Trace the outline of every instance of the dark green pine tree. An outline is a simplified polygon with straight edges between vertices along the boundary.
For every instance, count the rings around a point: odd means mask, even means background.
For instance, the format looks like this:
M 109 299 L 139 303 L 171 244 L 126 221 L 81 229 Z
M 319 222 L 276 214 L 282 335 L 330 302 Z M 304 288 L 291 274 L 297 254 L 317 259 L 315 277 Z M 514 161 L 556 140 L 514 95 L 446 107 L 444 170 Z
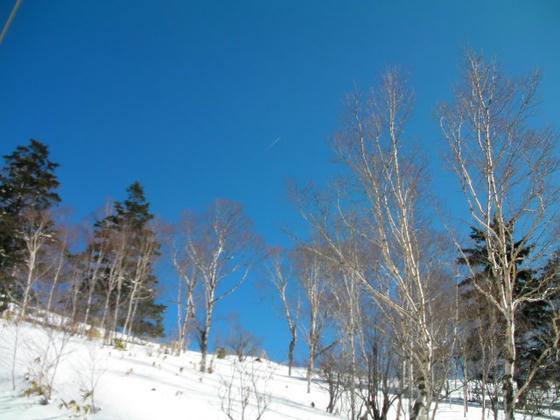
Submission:
M 145 241 L 150 241 L 150 245 L 154 251 L 143 276 L 141 289 L 136 289 L 133 323 L 131 329 L 134 334 L 138 336 L 163 337 L 164 328 L 162 322 L 166 306 L 156 303 L 158 279 L 153 272 L 154 258 L 159 255 L 160 244 L 157 242 L 156 235 L 149 223 L 155 217 L 150 212 L 150 206 L 145 197 L 143 189 L 139 182 L 134 182 L 127 190 L 128 196 L 124 203 L 115 202 L 113 214 L 97 222 L 95 226 L 97 241 L 109 236 L 108 231 L 127 231 L 129 236 L 127 259 L 125 265 L 126 272 L 120 301 L 125 308 L 133 289 L 131 280 L 134 276 L 134 271 L 137 266 L 138 258 L 142 258 L 142 250 L 145 246 Z M 123 327 L 125 322 L 126 311 L 120 311 L 116 326 Z M 104 292 L 103 288 L 104 284 L 102 280 L 99 284 L 101 296 Z
M 124 202 L 124 204 L 117 202 L 115 204 L 115 215 L 109 216 L 110 222 L 118 226 L 129 226 L 134 232 L 142 233 L 147 226 L 147 223 L 155 217 L 149 211 L 149 204 L 146 199 L 144 193 L 143 188 L 138 181 L 136 181 L 126 189 L 128 197 Z
M 474 243 L 474 248 L 463 248 L 464 257 L 458 258 L 458 264 L 481 268 L 475 275 L 462 281 L 459 285 L 463 317 L 469 321 L 477 321 L 472 325 L 476 325 L 486 334 L 495 334 L 499 336 L 504 333 L 504 328 L 500 320 L 501 315 L 480 291 L 474 286 L 475 282 L 481 288 L 495 297 L 499 298 L 496 283 L 492 277 L 492 272 L 484 232 L 472 226 L 470 236 Z M 518 309 L 516 316 L 517 321 L 516 336 L 516 380 L 518 387 L 523 385 L 545 347 L 541 337 L 550 326 L 551 319 L 547 319 L 546 313 L 550 313 L 547 301 L 524 302 Z M 527 245 L 521 250 L 522 241 L 516 242 L 512 240 L 507 249 L 507 255 L 518 254 L 515 262 L 517 275 L 514 293 L 514 299 L 531 293 L 539 286 L 540 278 L 536 270 L 524 268 L 523 264 L 532 252 L 533 245 Z M 467 340 L 471 342 L 471 349 L 477 349 L 477 331 L 473 330 Z M 496 329 L 492 331 L 490 323 L 490 316 L 491 310 L 498 319 Z M 531 381 L 531 386 L 542 384 L 544 370 Z M 511 233 L 513 229 L 511 221 L 506 227 Z M 476 350 L 471 355 L 476 360 L 478 356 Z M 504 341 L 498 338 L 497 342 Z M 491 227 L 496 227 L 494 222 Z
M 25 246 L 19 232 L 26 228 L 25 212 L 30 211 L 44 211 L 57 204 L 61 201 L 55 190 L 60 186 L 54 171 L 59 165 L 49 160 L 48 146 L 32 138 L 28 146 L 18 146 L 13 153 L 4 156 L 5 164 L 0 173 L 0 302 L 3 298 L 5 304 L 7 297 L 17 293 L 14 289 L 15 283 L 12 275 L 14 266 L 24 261 Z

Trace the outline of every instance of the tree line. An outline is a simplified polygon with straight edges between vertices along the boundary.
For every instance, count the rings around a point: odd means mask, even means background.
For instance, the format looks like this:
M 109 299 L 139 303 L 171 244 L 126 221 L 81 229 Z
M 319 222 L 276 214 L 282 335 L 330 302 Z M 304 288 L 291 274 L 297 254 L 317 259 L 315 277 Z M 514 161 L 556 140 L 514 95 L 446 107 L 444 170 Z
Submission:
M 18 303 L 17 318 L 24 320 L 31 310 L 42 309 L 68 315 L 73 325 L 91 325 L 109 332 L 121 329 L 125 333 L 155 337 L 163 336 L 163 313 L 166 307 L 156 303 L 158 282 L 153 272 L 155 258 L 159 253 L 160 246 L 151 220 L 153 219 L 141 185 L 137 181 L 127 189 L 128 197 L 123 203 L 116 201 L 107 207 L 104 214 L 82 233 L 57 221 L 57 206 L 61 200 L 56 191 L 59 185 L 55 172 L 58 165 L 49 159 L 48 146 L 32 138 L 27 146 L 18 146 L 12 154 L 4 156 L 5 162 L 1 175 L 0 252 L 0 284 L 1 310 L 7 309 L 10 303 Z
M 57 222 L 57 164 L 49 160 L 48 147 L 35 139 L 6 156 L 0 177 L 0 309 L 15 308 L 20 321 L 40 311 L 63 314 L 78 332 L 94 328 L 102 330 L 108 343 L 127 335 L 162 337 L 165 306 L 157 302 L 160 291 L 154 267 L 160 257 L 169 260 L 176 273 L 176 350 L 180 353 L 194 337 L 201 350 L 200 370 L 206 373 L 214 312 L 220 301 L 235 292 L 252 273 L 272 290 L 289 333 L 287 356 L 290 375 L 299 338 L 306 344 L 308 393 L 318 374 L 329 395 L 327 412 L 343 411 L 349 419 L 386 419 L 391 408 L 411 419 L 435 418 L 441 400 L 462 389 L 465 414 L 474 399 L 481 404 L 483 418 L 489 410 L 497 418 L 500 411 L 512 420 L 516 411 L 542 410 L 560 395 L 560 297 L 556 133 L 533 123 L 540 72 L 521 78 L 507 77 L 495 62 L 469 52 L 451 101 L 438 106 L 436 113 L 447 148 L 446 161 L 462 192 L 454 198 L 466 208 L 459 221 L 437 206 L 435 181 L 430 180 L 428 165 L 434 154 L 415 141 L 408 121 L 413 111 L 413 92 L 402 72 L 391 68 L 366 92 L 357 91 L 346 98 L 341 127 L 332 137 L 331 147 L 343 173 L 327 187 L 290 185 L 289 196 L 311 231 L 306 237 L 292 234 L 293 248 L 265 247 L 239 203 L 218 199 L 202 213 L 186 211 L 174 226 L 156 222 L 139 182 L 127 188 L 127 200 L 111 203 L 81 235 Z M 250 345 L 251 335 L 239 334 L 235 346 L 241 357 Z
M 164 336 L 163 320 L 167 306 L 159 302 L 170 299 L 162 291 L 154 269 L 164 252 L 176 270 L 178 291 L 172 303 L 177 306 L 178 318 L 176 347 L 179 354 L 186 346 L 188 337 L 194 336 L 200 345 L 201 355 L 200 371 L 205 372 L 214 312 L 217 303 L 235 291 L 246 279 L 259 251 L 261 240 L 252 230 L 252 222 L 244 213 L 241 204 L 226 200 L 215 200 L 202 215 L 186 210 L 178 223 L 173 225 L 155 219 L 140 183 L 135 182 L 127 188 L 127 198 L 123 201 L 108 202 L 102 212 L 87 226 L 69 226 L 60 221 L 58 206 L 61 200 L 57 192 L 59 185 L 55 171 L 59 165 L 50 160 L 48 146 L 32 138 L 28 145 L 18 146 L 14 152 L 4 156 L 5 163 L 0 175 L 0 313 L 11 308 L 18 321 L 61 314 L 76 333 L 103 332 L 106 343 L 111 344 L 131 336 L 159 338 Z M 244 331 L 240 338 L 254 340 Z
M 465 415 L 472 400 L 482 405 L 482 419 L 491 411 L 496 419 L 501 411 L 508 420 L 513 420 L 516 410 L 535 415 L 558 400 L 560 380 L 560 292 L 558 227 L 557 137 L 553 129 L 531 126 L 537 102 L 536 95 L 541 76 L 539 70 L 522 78 L 507 77 L 495 62 L 471 52 L 466 55 L 462 75 L 450 102 L 438 105 L 436 113 L 447 148 L 446 162 L 463 192 L 452 199 L 467 209 L 457 217 L 448 216 L 438 202 L 427 166 L 434 154 L 415 141 L 408 122 L 413 110 L 413 92 L 400 69 L 389 69 L 367 92 L 355 92 L 347 97 L 340 130 L 334 135 L 330 145 L 343 173 L 326 188 L 293 185 L 289 194 L 312 233 L 307 237 L 294 236 L 295 248 L 276 251 L 268 263 L 269 281 L 281 297 L 290 337 L 288 351 L 291 365 L 293 344 L 300 330 L 308 346 L 308 385 L 317 367 L 330 393 L 329 412 L 345 407 L 348 418 L 386 419 L 390 408 L 396 405 L 397 415 L 415 419 L 435 418 L 441 400 L 462 389 Z

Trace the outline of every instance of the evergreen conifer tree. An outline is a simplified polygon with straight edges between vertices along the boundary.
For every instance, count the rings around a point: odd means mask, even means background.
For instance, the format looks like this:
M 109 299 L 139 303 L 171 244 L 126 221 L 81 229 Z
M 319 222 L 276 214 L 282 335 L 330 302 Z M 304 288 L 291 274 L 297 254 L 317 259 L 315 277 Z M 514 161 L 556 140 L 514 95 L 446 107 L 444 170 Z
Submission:
M 474 361 L 480 358 L 477 334 L 494 335 L 495 342 L 502 342 L 498 337 L 504 334 L 504 328 L 500 321 L 500 315 L 483 294 L 473 285 L 475 284 L 493 296 L 498 297 L 497 291 L 492 289 L 497 283 L 490 278 L 492 272 L 490 267 L 489 254 L 484 233 L 478 228 L 472 227 L 470 236 L 474 243 L 474 248 L 462 248 L 463 257 L 459 258 L 458 264 L 481 268 L 474 276 L 464 280 L 459 284 L 463 319 L 470 322 L 471 328 L 467 335 L 467 345 L 472 349 L 471 356 Z M 516 330 L 516 375 L 514 379 L 519 387 L 523 385 L 546 346 L 545 337 L 549 334 L 552 327 L 551 311 L 548 302 L 543 300 L 522 303 L 517 311 L 518 328 Z M 541 276 L 535 270 L 523 268 L 524 261 L 531 253 L 533 246 L 529 245 L 520 250 L 520 245 L 523 241 L 516 241 L 512 238 L 506 254 L 511 255 L 516 254 L 518 258 L 515 262 L 517 274 L 514 292 L 517 298 L 533 291 L 539 286 Z M 542 385 L 546 378 L 546 370 L 540 370 L 538 375 L 531 380 L 531 387 Z M 513 232 L 513 222 L 509 222 L 507 226 L 509 232 Z M 491 318 L 498 319 L 497 325 L 491 325 Z M 497 377 L 501 376 L 500 372 L 490 372 L 493 376 Z M 491 224 L 491 228 L 495 229 L 495 224 Z
M 121 286 L 108 291 L 112 308 L 119 307 L 113 313 L 113 326 L 125 328 L 136 335 L 163 337 L 163 316 L 166 306 L 156 303 L 158 279 L 153 273 L 154 260 L 159 254 L 160 245 L 156 238 L 156 233 L 150 223 L 154 216 L 150 212 L 149 206 L 140 183 L 136 182 L 127 188 L 128 197 L 123 203 L 115 201 L 113 213 L 96 222 L 94 239 L 85 252 L 94 256 L 91 260 L 98 261 L 100 242 L 109 241 L 119 235 L 126 235 L 126 251 L 124 256 L 122 282 Z M 101 259 L 102 268 L 99 281 L 95 283 L 96 302 L 103 302 L 110 282 L 111 268 L 113 264 L 112 258 L 116 258 L 117 250 L 106 252 Z M 83 281 L 84 289 L 82 293 L 82 298 L 86 297 L 87 287 L 93 282 Z M 102 310 L 100 306 L 93 310 Z M 86 275 L 92 275 L 92 270 Z
M 25 217 L 26 213 L 32 212 L 36 213 L 45 211 L 60 202 L 60 197 L 55 191 L 60 185 L 54 172 L 59 165 L 49 160 L 48 146 L 32 138 L 28 146 L 18 146 L 14 152 L 4 156 L 5 165 L 0 172 L 0 310 L 4 309 L 6 303 L 10 296 L 17 294 L 13 274 L 15 266 L 23 261 L 25 253 L 25 247 L 22 237 L 22 232 L 26 229 L 32 229 Z

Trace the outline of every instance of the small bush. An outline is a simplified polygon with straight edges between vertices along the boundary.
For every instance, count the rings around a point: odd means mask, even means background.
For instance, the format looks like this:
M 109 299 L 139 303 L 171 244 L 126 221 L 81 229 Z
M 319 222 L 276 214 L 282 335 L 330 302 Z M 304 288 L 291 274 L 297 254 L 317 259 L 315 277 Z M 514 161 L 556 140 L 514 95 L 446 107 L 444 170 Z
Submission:
M 70 326 L 70 330 L 73 336 L 79 333 L 80 329 L 80 324 L 77 322 L 73 322 Z
M 92 405 L 87 403 L 82 405 L 79 404 L 74 400 L 67 402 L 63 400 L 57 408 L 62 409 L 64 408 L 73 411 L 76 416 L 87 416 L 88 414 L 92 414 L 97 411 Z
M 223 359 L 227 356 L 227 352 L 226 352 L 225 348 L 221 347 L 217 349 L 217 358 L 219 359 Z
M 23 396 L 28 398 L 33 395 L 37 395 L 42 397 L 40 401 L 40 405 L 47 405 L 49 402 L 49 397 L 53 389 L 48 385 L 42 385 L 36 381 L 32 381 L 29 388 L 28 388 L 23 392 Z
M 273 370 L 268 366 L 261 364 L 256 364 L 250 360 L 244 363 L 234 360 L 231 369 L 231 373 L 220 377 L 220 384 L 219 395 L 221 402 L 221 410 L 226 414 L 229 419 L 243 419 L 252 418 L 261 419 L 268 407 L 270 402 L 270 397 L 267 392 L 268 386 L 272 378 Z
M 126 346 L 123 340 L 121 339 L 116 338 L 115 340 L 114 338 L 114 348 L 118 350 L 124 351 L 126 350 Z
M 92 326 L 87 332 L 86 335 L 88 339 L 92 340 L 101 338 L 101 334 L 99 330 Z
M 46 390 L 35 381 L 33 379 L 30 384 L 29 388 L 28 388 L 23 392 L 23 396 L 28 397 L 32 396 L 33 395 L 37 395 L 44 396 L 46 392 Z

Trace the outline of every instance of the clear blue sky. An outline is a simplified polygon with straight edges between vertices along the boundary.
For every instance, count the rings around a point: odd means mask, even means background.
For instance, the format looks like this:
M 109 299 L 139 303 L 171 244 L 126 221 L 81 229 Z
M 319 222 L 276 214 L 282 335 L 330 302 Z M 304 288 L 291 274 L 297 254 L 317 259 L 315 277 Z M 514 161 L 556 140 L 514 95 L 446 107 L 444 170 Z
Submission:
M 540 67 L 545 75 L 540 91 L 542 120 L 558 125 L 560 102 L 560 2 L 556 1 L 226 1 L 23 0 L 22 5 L 0 49 L 0 154 L 5 155 L 34 136 L 50 146 L 52 159 L 61 164 L 58 173 L 63 203 L 74 207 L 77 221 L 102 205 L 106 197 L 124 200 L 126 187 L 137 179 L 144 185 L 154 213 L 173 221 L 185 207 L 201 210 L 215 198 L 228 198 L 243 203 L 256 228 L 269 244 L 290 245 L 280 227 L 286 226 L 297 231 L 302 226 L 284 196 L 287 178 L 324 180 L 336 173 L 327 142 L 338 123 L 342 97 L 356 85 L 366 88 L 388 65 L 399 64 L 410 72 L 410 80 L 416 91 L 416 113 L 408 131 L 422 142 L 433 157 L 432 169 L 439 170 L 438 151 L 442 143 L 432 114 L 437 101 L 448 99 L 460 66 L 463 46 L 498 57 L 507 71 L 516 74 Z M 241 312 L 243 325 L 262 339 L 272 358 L 285 359 L 287 330 L 266 304 L 259 304 L 257 295 L 248 285 L 223 301 L 219 319 L 233 309 Z M 0 20 L 3 25 L 16 0 L 0 0 Z M 435 174 L 436 193 L 445 196 L 453 185 L 440 181 L 447 176 Z

